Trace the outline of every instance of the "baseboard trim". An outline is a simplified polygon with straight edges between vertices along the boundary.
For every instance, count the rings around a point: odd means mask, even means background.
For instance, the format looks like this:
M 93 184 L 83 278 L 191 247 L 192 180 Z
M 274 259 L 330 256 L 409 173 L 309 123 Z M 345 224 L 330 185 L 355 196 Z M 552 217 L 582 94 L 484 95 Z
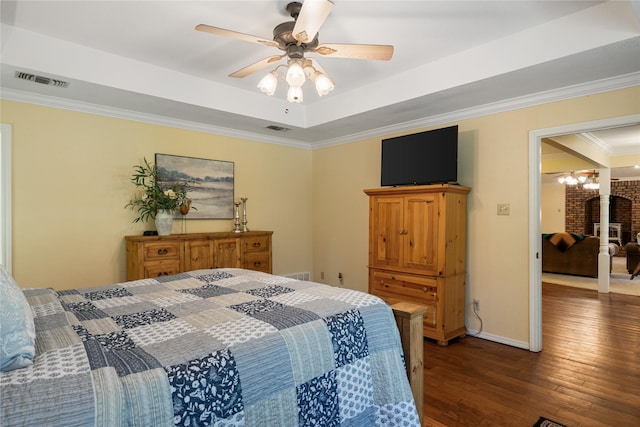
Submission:
M 483 332 L 477 333 L 480 331 L 469 329 L 467 331 L 467 335 L 499 343 L 515 347 L 524 349 L 529 350 L 529 343 L 525 341 L 520 341 L 496 335 Z

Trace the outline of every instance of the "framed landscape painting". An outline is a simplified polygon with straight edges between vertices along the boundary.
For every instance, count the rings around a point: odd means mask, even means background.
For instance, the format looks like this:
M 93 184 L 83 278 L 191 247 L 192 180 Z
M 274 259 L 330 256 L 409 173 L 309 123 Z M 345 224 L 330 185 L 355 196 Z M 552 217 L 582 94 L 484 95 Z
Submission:
M 188 219 L 232 219 L 234 215 L 234 163 L 228 161 L 212 160 L 156 153 L 155 158 L 159 181 L 163 184 L 172 184 L 178 182 L 191 182 L 188 186 L 187 197 L 192 200 L 192 206 L 196 208 L 190 210 L 186 217 Z M 183 217 L 178 211 L 175 217 Z

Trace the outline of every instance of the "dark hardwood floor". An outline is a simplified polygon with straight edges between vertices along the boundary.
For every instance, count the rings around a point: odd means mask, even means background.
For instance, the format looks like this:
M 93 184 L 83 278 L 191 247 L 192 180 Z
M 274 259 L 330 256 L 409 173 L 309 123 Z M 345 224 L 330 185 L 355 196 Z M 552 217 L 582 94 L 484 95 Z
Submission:
M 599 294 L 593 291 L 543 283 L 542 315 L 543 319 L 543 352 L 535 353 L 477 338 L 467 337 L 451 342 L 448 347 L 440 347 L 434 342 L 425 339 L 424 352 L 425 426 L 532 426 L 541 415 L 571 427 L 586 426 L 640 426 L 640 297 L 615 294 Z

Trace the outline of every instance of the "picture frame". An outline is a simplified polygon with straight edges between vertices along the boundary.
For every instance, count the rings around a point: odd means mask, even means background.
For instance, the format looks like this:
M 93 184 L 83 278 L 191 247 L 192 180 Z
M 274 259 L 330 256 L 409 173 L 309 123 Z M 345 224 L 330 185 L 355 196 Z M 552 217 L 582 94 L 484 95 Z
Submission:
M 197 219 L 234 219 L 234 163 L 229 161 L 215 160 L 157 153 L 155 153 L 155 162 L 158 173 L 158 181 L 162 184 L 172 184 L 176 182 L 188 182 L 187 197 L 192 200 L 192 209 L 184 216 L 177 210 L 176 218 Z

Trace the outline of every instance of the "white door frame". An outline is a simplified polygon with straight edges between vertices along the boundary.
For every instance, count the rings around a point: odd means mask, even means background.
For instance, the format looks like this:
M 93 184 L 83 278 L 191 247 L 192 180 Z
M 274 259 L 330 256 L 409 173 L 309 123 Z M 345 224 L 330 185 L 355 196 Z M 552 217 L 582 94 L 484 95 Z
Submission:
M 11 211 L 12 213 L 11 173 L 12 157 L 11 150 L 12 126 L 9 124 L 0 123 L 0 187 L 2 199 L 0 201 L 0 246 L 0 262 L 8 273 L 12 274 L 12 230 Z
M 529 351 L 538 352 L 542 350 L 542 325 L 541 264 L 541 182 L 541 142 L 543 138 L 591 131 L 608 128 L 618 127 L 636 124 L 640 124 L 640 114 L 632 115 L 566 125 L 562 126 L 533 130 L 529 132 L 529 169 L 530 173 L 529 180 L 529 239 L 530 243 L 529 258 Z

